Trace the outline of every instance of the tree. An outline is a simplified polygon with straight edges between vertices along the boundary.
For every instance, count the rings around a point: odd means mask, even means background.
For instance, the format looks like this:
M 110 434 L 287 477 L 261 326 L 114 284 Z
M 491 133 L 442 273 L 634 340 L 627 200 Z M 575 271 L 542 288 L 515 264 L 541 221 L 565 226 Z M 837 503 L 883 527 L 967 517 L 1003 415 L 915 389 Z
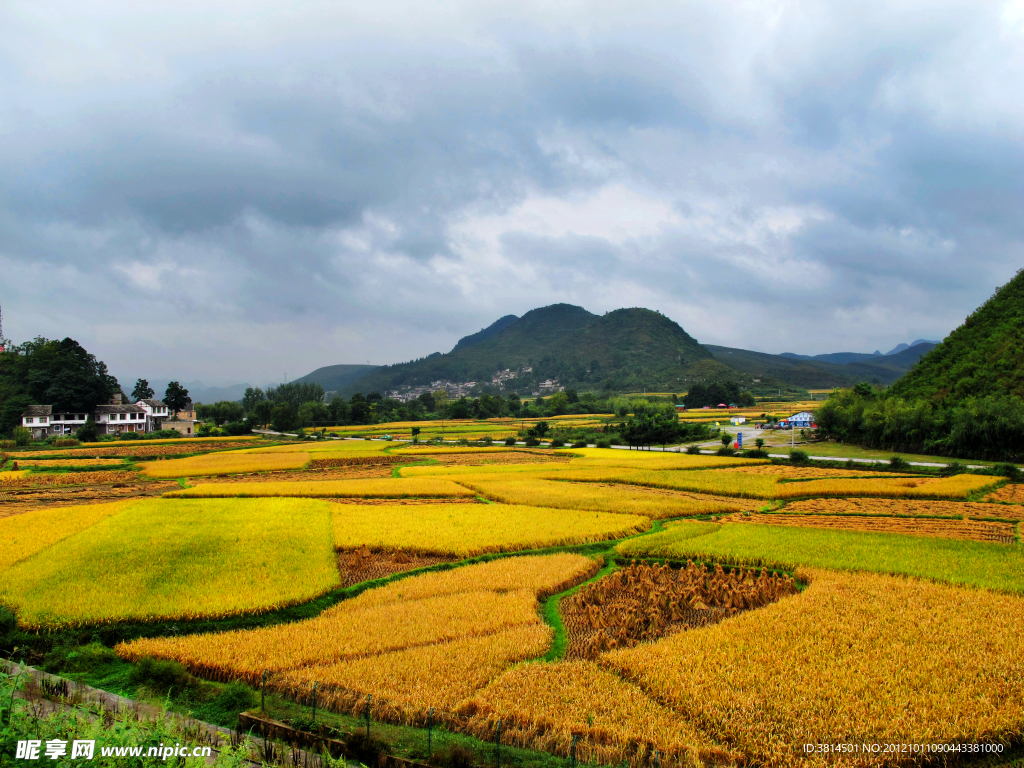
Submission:
M 245 391 L 242 400 L 242 407 L 246 414 L 250 414 L 254 412 L 257 404 L 266 400 L 266 396 L 262 389 L 249 387 Z
M 764 438 L 756 438 L 754 442 L 756 447 L 759 451 L 763 449 L 765 442 Z
M 545 421 L 539 421 L 533 429 L 534 432 L 538 438 L 543 438 L 549 429 L 549 424 Z
M 309 401 L 302 404 L 298 409 L 297 416 L 300 427 L 307 427 L 326 426 L 330 416 L 327 406 L 318 401 Z
M 564 395 L 566 395 L 569 404 L 573 404 L 579 402 L 579 398 L 577 390 L 572 388 L 565 390 Z
M 93 418 L 89 415 L 85 424 L 76 431 L 75 438 L 83 443 L 97 441 L 98 437 L 98 431 Z
M 471 415 L 469 402 L 466 397 L 461 397 L 460 399 L 451 404 L 448 410 L 449 412 L 449 417 L 453 419 L 468 419 Z
M 507 396 L 508 410 L 513 414 L 518 414 L 522 406 L 522 402 L 518 393 L 512 392 Z
M 132 399 L 137 402 L 138 400 L 150 399 L 154 397 L 154 391 L 150 386 L 147 380 L 139 378 L 135 384 L 132 394 Z
M 255 404 L 252 415 L 256 422 L 264 427 L 270 423 L 272 419 L 272 414 L 274 407 L 273 403 L 267 400 L 263 400 Z
M 548 402 L 549 409 L 556 415 L 561 415 L 567 413 L 570 402 L 571 402 L 567 394 L 563 391 L 554 393 L 550 398 Z
M 349 413 L 350 419 L 353 424 L 366 424 L 370 423 L 371 414 L 370 405 L 362 394 L 357 392 L 351 398 L 349 402 Z
M 296 410 L 289 402 L 279 402 L 274 406 L 272 414 L 272 426 L 275 431 L 281 432 L 290 430 L 295 428 L 296 414 Z
M 419 443 L 419 436 L 421 432 L 421 427 L 412 427 L 411 431 L 412 443 Z
M 440 389 L 433 392 L 433 396 L 434 406 L 433 410 L 440 414 L 444 414 L 448 404 L 448 396 L 447 391 L 443 389 Z
M 728 447 L 733 438 L 733 436 L 723 431 L 720 436 L 721 441 L 723 446 Z
M 189 401 L 189 395 L 188 390 L 183 387 L 176 381 L 171 381 L 168 385 L 164 396 L 163 401 L 168 407 L 169 411 L 173 413 L 183 410 Z

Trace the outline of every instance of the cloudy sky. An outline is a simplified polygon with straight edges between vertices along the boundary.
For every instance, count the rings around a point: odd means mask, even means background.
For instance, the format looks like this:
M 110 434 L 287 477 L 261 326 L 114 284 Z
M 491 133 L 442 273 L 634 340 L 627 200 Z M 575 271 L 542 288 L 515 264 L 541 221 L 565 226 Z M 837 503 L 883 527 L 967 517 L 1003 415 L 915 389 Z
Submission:
M 816 2 L 540 2 L 536 0 L 319 2 L 179 0 L 165 2 L 8 0 L 0 6 L 0 301 L 7 338 L 73 336 L 105 360 L 119 377 L 265 383 L 334 363 L 391 363 L 443 350 L 502 315 L 563 301 L 597 312 L 636 305 L 661 310 L 700 341 L 772 352 L 882 351 L 915 338 L 941 338 L 1024 264 L 1024 2 Z

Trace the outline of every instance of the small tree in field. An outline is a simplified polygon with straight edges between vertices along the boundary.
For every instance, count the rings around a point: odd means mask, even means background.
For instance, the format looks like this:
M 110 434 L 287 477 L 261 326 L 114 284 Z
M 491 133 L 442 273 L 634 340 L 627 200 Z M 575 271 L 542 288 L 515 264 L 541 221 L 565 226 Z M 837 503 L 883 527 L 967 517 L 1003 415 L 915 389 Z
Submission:
M 725 432 L 721 432 L 720 439 L 723 446 L 728 447 L 731 442 L 732 442 L 733 436 Z
M 754 442 L 755 442 L 755 445 L 758 450 L 762 450 L 764 446 L 765 442 L 763 438 L 756 438 Z

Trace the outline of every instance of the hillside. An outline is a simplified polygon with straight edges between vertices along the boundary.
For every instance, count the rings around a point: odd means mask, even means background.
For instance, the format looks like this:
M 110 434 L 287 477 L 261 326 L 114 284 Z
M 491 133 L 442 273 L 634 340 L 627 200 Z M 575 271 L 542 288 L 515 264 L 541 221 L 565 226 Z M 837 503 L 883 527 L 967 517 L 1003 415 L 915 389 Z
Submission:
M 295 383 L 317 383 L 324 387 L 325 391 L 335 391 L 343 389 L 353 381 L 378 368 L 377 366 L 352 364 L 340 364 L 322 367 L 296 380 Z
M 600 316 L 574 305 L 558 304 L 529 311 L 519 319 L 509 315 L 482 331 L 462 339 L 448 354 L 437 353 L 421 359 L 378 369 L 347 385 L 345 392 L 385 391 L 429 384 L 436 380 L 489 382 L 499 370 L 521 371 L 506 387 L 520 392 L 531 392 L 543 379 L 556 378 L 562 386 L 605 390 L 681 388 L 686 369 L 696 362 L 712 358 L 710 353 L 670 319 L 654 311 L 638 308 L 616 310 Z
M 908 398 L 924 397 L 949 406 L 971 396 L 1010 395 L 1024 398 L 1024 275 L 1022 270 L 972 314 L 927 355 L 902 379 L 891 388 L 891 395 Z

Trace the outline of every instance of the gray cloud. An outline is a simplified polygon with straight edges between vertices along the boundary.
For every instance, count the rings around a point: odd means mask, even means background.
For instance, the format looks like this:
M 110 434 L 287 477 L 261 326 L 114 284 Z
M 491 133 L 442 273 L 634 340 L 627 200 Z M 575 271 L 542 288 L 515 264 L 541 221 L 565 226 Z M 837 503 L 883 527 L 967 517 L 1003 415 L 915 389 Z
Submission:
M 595 312 L 636 305 L 662 310 L 702 341 L 773 351 L 867 350 L 948 332 L 1023 263 L 1024 113 L 1017 97 L 1024 32 L 1021 3 L 931 2 L 728 4 L 551 4 L 339 5 L 210 4 L 162 9 L 112 2 L 98 10 L 54 2 L 0 9 L 0 295 L 8 337 L 73 335 L 126 377 L 267 381 L 337 362 L 392 362 L 443 349 L 502 315 L 558 301 L 578 302 Z

